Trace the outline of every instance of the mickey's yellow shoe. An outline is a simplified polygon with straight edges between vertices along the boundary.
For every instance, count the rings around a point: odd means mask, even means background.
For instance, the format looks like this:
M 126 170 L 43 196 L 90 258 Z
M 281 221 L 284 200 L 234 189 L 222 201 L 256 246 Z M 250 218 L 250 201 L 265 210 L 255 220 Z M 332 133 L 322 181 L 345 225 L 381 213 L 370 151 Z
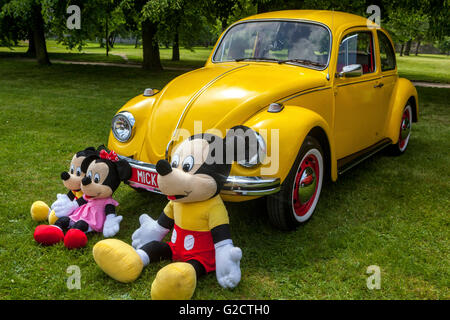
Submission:
M 58 217 L 56 215 L 54 210 L 51 210 L 51 211 L 48 216 L 48 221 L 50 225 L 56 224 L 55 223 L 58 219 Z
M 151 298 L 154 300 L 187 300 L 191 298 L 194 293 L 196 286 L 196 273 L 194 268 L 191 264 L 183 262 L 176 262 L 168 265 L 163 268 L 157 273 L 156 277 L 151 286 Z
M 93 248 L 93 253 L 94 259 L 97 264 L 104 272 L 117 281 L 125 283 L 131 282 L 137 279 L 141 273 L 143 268 L 143 263 L 140 257 L 133 247 L 122 241 L 115 239 L 107 239 L 98 242 Z
M 50 209 L 46 203 L 42 201 L 35 201 L 32 205 L 30 210 L 31 216 L 34 221 L 42 221 L 46 220 L 49 215 Z

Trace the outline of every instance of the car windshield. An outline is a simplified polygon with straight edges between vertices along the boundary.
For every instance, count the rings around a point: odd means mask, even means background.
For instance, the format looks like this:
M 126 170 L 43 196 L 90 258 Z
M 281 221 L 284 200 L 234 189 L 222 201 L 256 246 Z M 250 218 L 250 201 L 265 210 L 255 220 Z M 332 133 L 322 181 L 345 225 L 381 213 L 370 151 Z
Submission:
M 213 62 L 238 61 L 269 61 L 281 63 L 290 63 L 302 65 L 308 67 L 323 69 L 327 66 L 328 62 L 330 47 L 330 33 L 326 28 L 320 25 L 304 22 L 282 21 L 256 21 L 250 22 L 240 23 L 229 29 L 223 37 L 213 57 Z

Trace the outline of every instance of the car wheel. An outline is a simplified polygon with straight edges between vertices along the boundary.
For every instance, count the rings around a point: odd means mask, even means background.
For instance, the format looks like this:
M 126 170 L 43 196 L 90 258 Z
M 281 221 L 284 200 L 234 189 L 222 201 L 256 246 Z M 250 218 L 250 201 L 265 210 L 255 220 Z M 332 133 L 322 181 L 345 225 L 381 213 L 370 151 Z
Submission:
M 268 217 L 271 223 L 276 227 L 282 230 L 290 230 L 294 229 L 301 223 L 308 221 L 311 217 L 316 207 L 321 191 L 324 173 L 324 162 L 323 151 L 320 144 L 315 138 L 308 136 L 303 143 L 295 162 L 288 175 L 282 185 L 279 193 L 269 196 L 267 200 Z
M 407 104 L 404 109 L 400 125 L 399 134 L 399 138 L 398 142 L 390 147 L 391 154 L 396 155 L 400 155 L 405 152 L 408 145 L 411 133 L 412 119 L 412 108 L 410 104 Z

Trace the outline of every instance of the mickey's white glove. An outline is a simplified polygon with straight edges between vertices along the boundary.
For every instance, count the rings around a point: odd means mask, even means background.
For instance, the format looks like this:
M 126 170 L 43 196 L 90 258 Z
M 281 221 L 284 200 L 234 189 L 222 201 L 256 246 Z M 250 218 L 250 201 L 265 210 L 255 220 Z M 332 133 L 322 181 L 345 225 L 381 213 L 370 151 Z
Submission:
M 139 249 L 144 245 L 150 242 L 155 241 L 161 241 L 170 230 L 163 227 L 156 221 L 146 214 L 142 214 L 139 218 L 140 226 L 132 235 L 132 245 L 135 249 Z
M 69 197 L 65 194 L 57 194 L 57 200 L 52 204 L 51 209 L 55 211 L 55 215 L 59 218 L 66 216 L 67 216 L 73 212 L 73 211 L 79 207 L 78 203 L 74 199 L 73 201 L 69 199 Z
M 226 239 L 215 244 L 215 248 L 216 270 L 216 276 L 219 283 L 222 287 L 227 288 L 233 288 L 237 286 L 241 278 L 240 261 L 242 257 L 242 252 L 240 248 L 233 246 L 232 239 Z
M 124 217 L 120 216 L 116 216 L 116 215 L 112 213 L 113 214 L 108 214 L 104 223 L 103 229 L 103 233 L 104 237 L 109 238 L 107 237 L 112 237 L 117 234 L 120 229 L 120 223 Z

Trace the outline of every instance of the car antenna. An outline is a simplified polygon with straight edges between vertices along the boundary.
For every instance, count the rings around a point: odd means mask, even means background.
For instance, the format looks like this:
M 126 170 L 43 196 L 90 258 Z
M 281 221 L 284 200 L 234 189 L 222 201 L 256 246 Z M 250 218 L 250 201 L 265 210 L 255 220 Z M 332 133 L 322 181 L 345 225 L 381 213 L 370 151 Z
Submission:
M 333 40 L 333 36 L 332 34 L 334 26 L 334 8 L 332 8 L 332 16 L 331 33 L 331 40 L 330 38 L 331 44 L 331 49 L 333 46 L 332 42 Z M 329 63 L 328 67 L 326 79 L 329 81 L 330 81 L 330 65 Z M 329 60 L 331 60 L 331 52 L 329 52 L 330 58 Z

